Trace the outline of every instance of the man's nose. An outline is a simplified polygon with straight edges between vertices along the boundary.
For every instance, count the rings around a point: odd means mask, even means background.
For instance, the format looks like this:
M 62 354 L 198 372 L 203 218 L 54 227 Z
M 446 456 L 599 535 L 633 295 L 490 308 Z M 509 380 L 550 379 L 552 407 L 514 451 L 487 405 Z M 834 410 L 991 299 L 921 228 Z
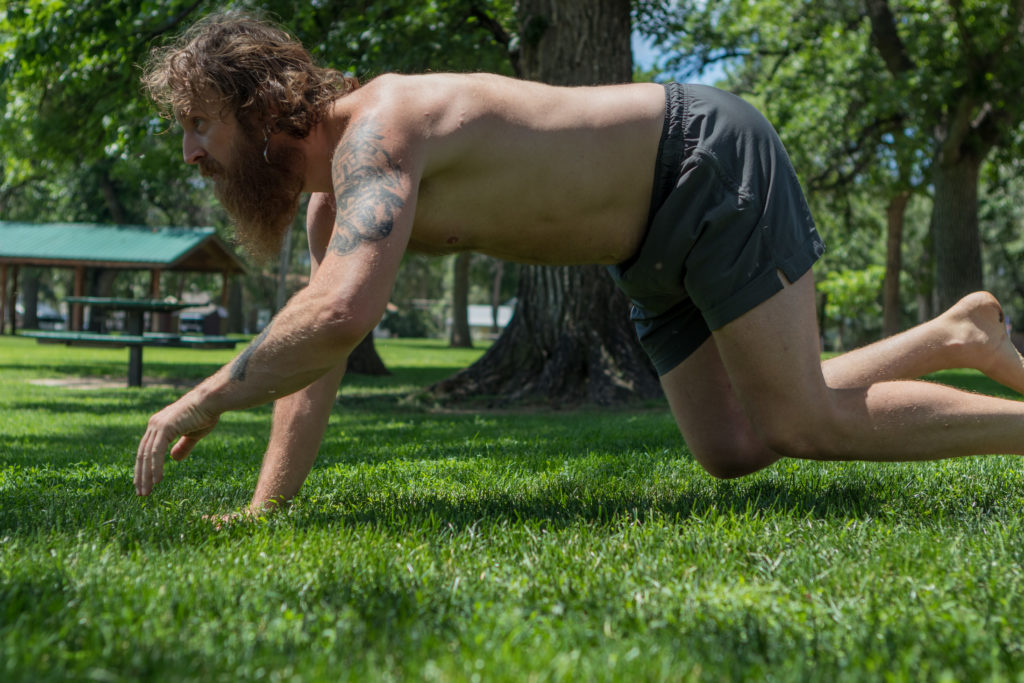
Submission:
M 206 152 L 194 137 L 190 134 L 184 134 L 182 142 L 182 150 L 185 163 L 190 164 L 196 164 L 206 156 Z

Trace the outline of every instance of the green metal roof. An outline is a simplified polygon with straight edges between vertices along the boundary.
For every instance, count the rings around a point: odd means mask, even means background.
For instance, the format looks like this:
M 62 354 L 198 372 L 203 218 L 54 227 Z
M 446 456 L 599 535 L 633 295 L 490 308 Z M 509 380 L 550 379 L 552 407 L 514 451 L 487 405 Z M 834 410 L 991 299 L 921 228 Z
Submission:
M 131 226 L 76 223 L 29 223 L 0 221 L 0 262 L 64 266 L 77 265 L 134 268 L 155 268 L 181 270 L 244 272 L 244 268 L 238 258 L 216 235 L 212 227 L 195 228 Z

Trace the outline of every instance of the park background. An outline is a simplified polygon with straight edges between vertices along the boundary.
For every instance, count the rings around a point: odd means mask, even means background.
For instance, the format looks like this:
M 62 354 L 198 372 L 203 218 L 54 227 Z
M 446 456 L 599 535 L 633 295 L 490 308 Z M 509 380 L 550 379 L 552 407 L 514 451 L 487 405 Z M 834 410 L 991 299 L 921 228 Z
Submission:
M 175 395 L 162 387 L 86 394 L 31 383 L 48 375 L 117 374 L 108 351 L 56 356 L 19 339 L 4 340 L 0 496 L 0 634 L 5 672 L 12 678 L 196 679 L 463 678 L 737 678 L 1016 678 L 1024 669 L 1020 640 L 1019 475 L 1015 458 L 891 467 L 786 465 L 740 483 L 716 482 L 699 472 L 677 437 L 641 360 L 609 367 L 603 348 L 625 349 L 622 308 L 593 271 L 517 267 L 481 257 L 409 258 L 393 295 L 399 335 L 440 334 L 463 301 L 487 306 L 517 298 L 517 320 L 531 323 L 479 344 L 485 370 L 445 379 L 481 354 L 436 357 L 437 347 L 379 346 L 391 379 L 355 379 L 351 399 L 342 394 L 319 470 L 287 517 L 217 535 L 199 515 L 243 506 L 263 446 L 243 425 L 265 430 L 270 412 L 253 410 L 169 483 L 162 499 L 140 505 L 127 489 L 132 441 L 147 415 Z M 426 2 L 227 3 L 276 15 L 325 63 L 366 79 L 388 71 L 484 70 L 563 83 L 633 80 L 704 80 L 743 95 L 767 113 L 790 152 L 830 252 L 816 268 L 824 347 L 846 349 L 927 319 L 967 291 L 987 287 L 1003 300 L 1011 322 L 1024 324 L 1021 146 L 1024 135 L 1024 4 L 962 0 L 795 1 L 438 0 Z M 137 75 L 148 51 L 223 2 L 8 2 L 0 17 L 0 221 L 214 226 L 229 240 L 231 228 L 204 181 L 181 162 L 177 131 L 141 97 Z M 301 213 L 280 261 L 236 281 L 226 332 L 250 333 L 305 282 Z M 32 301 L 59 302 L 68 292 L 67 272 L 23 268 L 20 286 L 30 324 Z M 206 356 L 157 356 L 151 366 L 169 380 L 196 379 L 217 366 Z M 91 275 L 94 295 L 143 296 L 149 286 L 141 277 L 98 271 Z M 167 274 L 161 292 L 217 291 L 219 282 Z M 455 399 L 505 410 L 461 418 Z M 966 387 L 997 390 L 968 373 L 940 378 Z M 547 417 L 544 407 L 584 406 Z M 172 575 L 186 564 L 188 579 L 179 586 Z M 650 56 L 635 66 L 632 47 Z

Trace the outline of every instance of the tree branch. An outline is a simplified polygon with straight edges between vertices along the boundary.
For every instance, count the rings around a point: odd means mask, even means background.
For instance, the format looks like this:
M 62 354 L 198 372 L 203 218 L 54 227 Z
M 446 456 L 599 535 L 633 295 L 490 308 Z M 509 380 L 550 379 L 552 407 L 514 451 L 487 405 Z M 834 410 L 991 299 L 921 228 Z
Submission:
M 896 76 L 913 69 L 915 65 L 908 55 L 905 47 L 896 29 L 895 19 L 887 0 L 865 0 L 866 9 L 871 22 L 871 40 L 891 73 Z
M 518 77 L 522 77 L 519 49 L 513 46 L 513 36 L 505 30 L 501 23 L 475 2 L 471 2 L 469 8 L 469 17 L 475 18 L 485 30 L 489 32 L 499 44 L 505 48 L 510 60 L 513 72 Z
M 173 29 L 177 28 L 183 20 L 189 16 L 193 12 L 202 4 L 203 0 L 197 0 L 159 27 L 150 32 L 142 41 L 143 45 L 148 44 L 154 39 Z
M 834 161 L 819 173 L 809 179 L 808 186 L 818 190 L 832 190 L 847 184 L 853 179 L 876 161 L 871 154 L 865 154 L 859 158 L 857 153 L 871 146 L 885 133 L 901 130 L 906 118 L 903 114 L 894 114 L 889 116 L 875 119 L 859 131 L 851 145 L 847 147 L 847 151 L 834 157 Z M 852 168 L 846 173 L 841 172 L 840 168 L 845 158 L 855 159 Z M 829 182 L 825 182 L 828 177 L 835 178 Z

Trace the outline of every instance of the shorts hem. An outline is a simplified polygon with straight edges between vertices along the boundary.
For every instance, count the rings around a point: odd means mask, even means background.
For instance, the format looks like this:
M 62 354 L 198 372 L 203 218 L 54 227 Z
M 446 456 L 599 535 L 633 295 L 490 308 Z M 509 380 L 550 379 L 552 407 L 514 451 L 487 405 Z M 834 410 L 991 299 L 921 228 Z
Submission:
M 791 284 L 807 273 L 818 259 L 817 255 L 806 254 L 789 259 L 757 277 L 731 296 L 724 302 L 703 312 L 704 319 L 711 330 L 717 330 L 755 308 L 782 290 L 784 286 L 780 280 L 780 271 Z
M 692 334 L 681 344 L 677 344 L 669 351 L 661 353 L 652 353 L 648 350 L 648 355 L 654 366 L 657 374 L 660 378 L 677 367 L 688 358 L 709 339 L 711 335 L 709 330 L 704 330 L 702 335 Z

